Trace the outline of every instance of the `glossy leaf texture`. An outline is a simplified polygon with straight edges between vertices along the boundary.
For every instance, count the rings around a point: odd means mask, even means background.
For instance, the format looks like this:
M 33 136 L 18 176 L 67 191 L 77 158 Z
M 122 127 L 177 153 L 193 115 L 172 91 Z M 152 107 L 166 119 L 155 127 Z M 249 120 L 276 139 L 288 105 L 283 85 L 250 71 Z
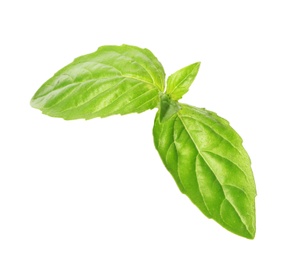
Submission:
M 57 72 L 54 76 L 44 83 L 35 94 L 31 101 L 32 106 L 41 110 L 45 114 L 55 117 L 60 117 L 66 119 L 75 119 L 82 118 L 89 119 L 97 117 L 104 117 L 117 114 L 139 113 L 157 107 L 159 100 L 159 93 L 163 91 L 165 86 L 165 73 L 161 64 L 153 54 L 149 50 L 129 45 L 124 45 L 120 46 L 104 46 L 99 48 L 96 52 L 76 58 L 73 62 Z
M 177 113 L 164 122 L 160 122 L 158 111 L 155 121 L 153 132 L 155 146 L 164 164 L 175 180 L 180 190 L 189 197 L 194 204 L 208 217 L 212 218 L 225 228 L 230 231 L 236 234 L 250 239 L 254 238 L 256 229 L 255 224 L 255 200 L 256 192 L 253 174 L 251 168 L 251 163 L 248 155 L 242 145 L 242 140 L 238 134 L 232 129 L 228 122 L 214 113 L 207 110 L 186 105 L 180 104 L 181 108 Z
M 193 82 L 199 70 L 200 65 L 200 61 L 196 63 L 192 64 L 181 69 L 169 76 L 167 82 L 167 87 L 166 94 L 168 94 L 171 98 L 172 99 L 177 101 L 177 100 L 181 99 L 184 94 L 188 92 L 189 88 Z

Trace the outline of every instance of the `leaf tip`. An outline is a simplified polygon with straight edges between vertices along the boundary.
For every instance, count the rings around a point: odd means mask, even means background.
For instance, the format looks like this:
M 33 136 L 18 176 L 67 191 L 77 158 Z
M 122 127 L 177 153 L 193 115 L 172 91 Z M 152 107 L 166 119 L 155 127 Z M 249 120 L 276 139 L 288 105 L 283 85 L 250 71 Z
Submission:
M 34 108 L 39 109 L 40 108 L 38 104 L 37 103 L 37 99 L 36 101 L 35 96 L 33 96 L 30 101 L 30 106 Z
M 252 232 L 249 231 L 246 233 L 245 234 L 243 237 L 248 238 L 246 239 L 254 240 L 256 232 L 255 231 L 254 229 Z
M 200 61 L 194 63 L 190 65 L 189 65 L 192 69 L 193 70 L 197 70 L 198 71 L 200 67 L 201 63 Z
M 199 67 L 200 67 L 201 63 L 200 61 L 198 62 L 196 62 L 195 65 Z

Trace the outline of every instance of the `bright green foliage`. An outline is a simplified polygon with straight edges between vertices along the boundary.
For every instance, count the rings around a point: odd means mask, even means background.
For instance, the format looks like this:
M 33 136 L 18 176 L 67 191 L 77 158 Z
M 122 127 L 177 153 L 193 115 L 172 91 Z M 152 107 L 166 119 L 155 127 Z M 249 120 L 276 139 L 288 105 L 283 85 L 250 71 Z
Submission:
M 167 81 L 167 87 L 165 92 L 165 73 L 163 67 L 157 59 L 149 50 L 127 45 L 120 46 L 102 46 L 96 52 L 76 58 L 73 62 L 57 72 L 54 76 L 44 83 L 31 100 L 31 105 L 47 115 L 69 119 L 104 117 L 116 114 L 138 113 L 158 107 L 153 129 L 154 143 L 164 164 L 173 177 L 181 192 L 187 195 L 194 204 L 208 217 L 213 219 L 228 230 L 236 234 L 250 239 L 254 238 L 256 230 L 255 203 L 256 189 L 249 157 L 242 145 L 242 140 L 228 122 L 214 113 L 207 110 L 179 103 L 177 102 L 188 90 L 198 72 L 200 63 L 194 63 L 172 74 Z
M 31 105 L 46 114 L 55 117 L 61 117 L 65 119 L 75 119 L 82 118 L 89 119 L 97 117 L 104 117 L 116 114 L 126 114 L 136 112 L 140 113 L 146 110 L 155 108 L 159 101 L 159 93 L 164 90 L 165 73 L 163 67 L 157 59 L 149 50 L 127 45 L 120 46 L 104 46 L 99 48 L 96 52 L 76 58 L 73 62 L 57 72 L 54 76 L 44 83 L 32 98 Z
M 167 89 L 166 93 L 174 100 L 176 101 L 182 98 L 183 95 L 188 92 L 190 86 L 193 82 L 198 72 L 200 66 L 200 62 L 197 62 L 181 69 L 176 72 L 168 77 L 167 84 Z
M 242 140 L 239 136 L 230 126 L 228 122 L 210 111 L 181 104 L 181 109 L 169 119 L 164 122 L 160 123 L 160 111 L 156 117 L 153 132 L 155 145 L 166 167 L 171 173 L 179 187 L 205 215 L 215 220 L 227 229 L 239 235 L 249 238 L 254 238 L 255 232 L 255 210 L 254 199 L 256 194 L 254 181 L 249 158 L 242 145 Z
M 159 117 L 160 122 L 163 122 L 167 120 L 176 113 L 180 108 L 180 106 L 178 102 L 170 99 L 168 95 L 164 94 L 163 93 L 160 100 Z

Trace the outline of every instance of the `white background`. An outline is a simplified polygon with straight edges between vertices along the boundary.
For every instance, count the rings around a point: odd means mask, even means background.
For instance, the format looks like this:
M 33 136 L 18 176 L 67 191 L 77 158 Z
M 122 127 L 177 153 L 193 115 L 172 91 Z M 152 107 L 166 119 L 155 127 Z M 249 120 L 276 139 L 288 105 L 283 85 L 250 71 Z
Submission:
M 301 146 L 302 26 L 302 12 L 301 1 L 257 1 L 195 1 L 191 0 L 181 1 L 29 1 L 0 1 L 0 64 L 1 82 L 0 121 L 0 260 L 19 259 L 92 259 L 233 259 L 302 259 L 301 245 L 302 219 L 301 207 L 302 193 Z M 244 145 L 250 155 L 257 186 L 257 232 L 255 240 L 248 240 L 234 235 L 207 218 L 181 193 L 165 168 L 153 146 L 152 129 L 155 110 L 136 115 L 118 116 L 102 119 L 66 121 L 45 116 L 30 107 L 29 102 L 35 91 L 55 72 L 78 56 L 95 51 L 100 45 L 125 43 L 149 48 L 161 61 L 168 75 L 178 69 L 197 61 L 202 62 L 197 78 L 183 102 L 210 109 L 228 120 L 244 139 Z

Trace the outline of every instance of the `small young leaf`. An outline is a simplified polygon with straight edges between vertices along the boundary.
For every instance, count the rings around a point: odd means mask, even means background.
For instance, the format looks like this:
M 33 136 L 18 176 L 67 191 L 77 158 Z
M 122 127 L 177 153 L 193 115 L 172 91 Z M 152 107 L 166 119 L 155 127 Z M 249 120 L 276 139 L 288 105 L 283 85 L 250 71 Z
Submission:
M 180 108 L 180 106 L 178 102 L 170 99 L 168 95 L 164 94 L 162 94 L 160 101 L 160 106 L 159 110 L 160 116 L 159 114 L 160 122 L 164 122 L 174 115 L 176 113 L 177 113 Z
M 242 145 L 242 140 L 238 134 L 231 128 L 228 122 L 210 111 L 181 104 L 181 109 L 174 115 L 164 122 L 160 122 L 160 112 L 158 112 L 156 117 L 153 131 L 155 147 L 158 151 L 163 162 L 174 178 L 180 190 L 188 196 L 191 200 L 207 217 L 212 218 L 225 228 L 234 233 L 244 237 L 252 239 L 255 235 L 255 200 L 256 192 L 254 180 L 250 164 L 250 160 Z
M 173 100 L 177 100 L 181 99 L 184 94 L 188 92 L 189 88 L 193 82 L 198 72 L 200 66 L 200 62 L 197 62 L 181 69 L 176 72 L 168 77 L 167 84 L 167 89 L 166 94 L 168 94 Z
M 45 114 L 55 117 L 61 117 L 65 119 L 70 119 L 104 117 L 116 114 L 126 114 L 135 112 L 139 113 L 158 106 L 159 98 L 159 93 L 164 90 L 165 73 L 163 67 L 157 59 L 149 50 L 127 45 L 120 46 L 104 46 L 99 48 L 96 52 L 76 58 L 73 62 L 57 72 L 54 76 L 44 83 L 35 94 L 31 101 L 32 106 L 41 110 Z

